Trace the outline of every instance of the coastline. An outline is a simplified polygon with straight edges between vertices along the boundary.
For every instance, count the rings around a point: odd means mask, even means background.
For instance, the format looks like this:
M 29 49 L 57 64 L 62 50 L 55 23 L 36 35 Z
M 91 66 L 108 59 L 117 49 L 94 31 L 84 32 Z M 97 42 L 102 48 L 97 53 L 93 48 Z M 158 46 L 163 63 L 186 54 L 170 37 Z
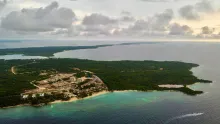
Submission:
M 102 95 L 109 93 L 113 93 L 116 92 L 114 93 L 127 92 L 140 92 L 137 90 L 121 90 L 123 91 L 118 90 L 116 91 L 112 91 L 114 92 L 108 91 L 103 91 L 95 93 L 90 96 L 84 98 L 80 98 L 80 99 L 75 97 L 70 99 L 71 100 L 64 101 L 60 100 L 56 100 L 52 102 L 48 103 L 48 105 L 56 104 L 61 103 L 75 102 L 75 101 L 88 99 L 91 98 Z M 20 105 L 10 106 L 4 107 L 0 108 L 0 109 L 4 109 L 13 108 L 27 106 L 32 106 L 33 108 L 33 105 L 29 104 L 18 104 Z
M 106 94 L 111 92 L 108 91 L 103 91 L 95 93 L 90 96 L 83 98 L 80 99 L 75 97 L 70 99 L 71 100 L 66 101 L 58 100 L 52 101 L 54 102 L 49 102 L 48 105 L 60 103 L 74 102 L 75 101 L 87 99 L 101 95 Z M 20 105 L 10 106 L 0 108 L 1 109 L 16 108 L 17 107 L 30 106 L 34 107 L 34 105 L 28 104 L 18 104 Z
M 90 96 L 84 98 L 80 98 L 80 99 L 75 97 L 70 99 L 71 100 L 66 101 L 58 100 L 48 103 L 51 104 L 63 103 L 70 102 L 74 102 L 80 100 L 88 99 L 94 97 L 105 94 L 110 93 L 109 91 L 103 91 L 95 93 Z
M 83 100 L 91 98 L 102 95 L 110 93 L 116 93 L 131 92 L 155 92 L 159 90 L 150 90 L 146 91 L 132 90 L 116 90 L 114 91 L 105 91 L 97 92 L 93 94 L 90 96 L 89 96 L 82 98 L 76 98 L 76 97 L 69 99 L 71 100 L 64 101 L 60 100 L 56 100 L 52 102 L 50 102 L 46 105 L 49 105 L 61 103 L 75 102 L 81 100 Z M 0 108 L 1 109 L 13 108 L 26 106 L 35 107 L 40 107 L 45 105 L 46 104 L 40 105 L 38 105 L 34 106 L 36 105 L 26 104 L 18 104 L 20 105 L 10 106 Z M 174 90 L 170 90 L 168 91 L 172 91 Z
M 130 92 L 140 92 L 142 91 L 134 90 L 120 90 L 122 91 L 118 90 L 113 91 L 112 92 L 110 91 L 103 91 L 95 93 L 90 96 L 84 98 L 80 98 L 80 99 L 75 97 L 70 99 L 71 100 L 66 101 L 58 100 L 48 103 L 50 104 L 63 103 L 70 102 L 74 102 L 79 100 L 83 100 L 91 98 L 102 95 L 110 93 L 115 93 Z

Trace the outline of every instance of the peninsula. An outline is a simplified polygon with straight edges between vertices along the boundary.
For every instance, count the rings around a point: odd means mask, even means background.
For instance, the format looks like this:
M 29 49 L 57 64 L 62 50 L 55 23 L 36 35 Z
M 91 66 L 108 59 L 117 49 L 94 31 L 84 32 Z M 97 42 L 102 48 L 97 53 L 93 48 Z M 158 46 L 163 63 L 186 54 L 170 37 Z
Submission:
M 67 101 L 71 99 L 80 99 L 105 91 L 122 91 L 127 90 L 150 91 L 154 90 L 161 91 L 176 91 L 184 93 L 188 95 L 195 95 L 203 93 L 203 91 L 194 91 L 186 86 L 199 82 L 204 83 L 211 83 L 211 81 L 199 79 L 192 74 L 191 69 L 198 66 L 197 64 L 178 62 L 172 62 L 166 61 L 162 62 L 152 61 L 98 61 L 74 59 L 45 59 L 39 60 L 35 60 L 0 60 L 0 107 L 14 106 L 23 104 L 36 105 L 44 105 L 58 100 L 61 101 Z
M 131 45 L 148 44 L 156 44 L 161 42 L 130 42 L 132 43 L 128 43 L 112 44 L 97 45 L 87 46 L 53 46 L 37 47 L 18 48 L 10 48 L 0 49 L 0 55 L 6 55 L 21 54 L 27 56 L 38 56 L 49 57 L 53 57 L 55 53 L 66 51 L 72 50 L 89 49 L 95 49 L 103 47 L 106 47 L 118 45 Z

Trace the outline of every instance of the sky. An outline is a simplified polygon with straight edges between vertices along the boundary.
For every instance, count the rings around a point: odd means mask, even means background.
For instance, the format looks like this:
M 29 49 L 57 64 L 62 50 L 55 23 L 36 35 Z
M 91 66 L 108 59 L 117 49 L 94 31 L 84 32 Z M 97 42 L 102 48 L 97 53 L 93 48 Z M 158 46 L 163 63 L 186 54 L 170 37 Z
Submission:
M 0 0 L 0 39 L 89 39 L 98 40 L 102 39 L 115 40 L 174 40 L 218 40 L 220 37 L 220 0 L 55 0 Z

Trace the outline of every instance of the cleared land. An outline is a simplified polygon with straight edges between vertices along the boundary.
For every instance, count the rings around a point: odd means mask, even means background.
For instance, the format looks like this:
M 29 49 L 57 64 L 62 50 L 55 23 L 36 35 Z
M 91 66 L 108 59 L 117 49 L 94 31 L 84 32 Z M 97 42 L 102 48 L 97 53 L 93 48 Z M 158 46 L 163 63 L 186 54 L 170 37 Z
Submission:
M 11 67 L 11 72 L 15 75 L 16 75 L 15 66 Z

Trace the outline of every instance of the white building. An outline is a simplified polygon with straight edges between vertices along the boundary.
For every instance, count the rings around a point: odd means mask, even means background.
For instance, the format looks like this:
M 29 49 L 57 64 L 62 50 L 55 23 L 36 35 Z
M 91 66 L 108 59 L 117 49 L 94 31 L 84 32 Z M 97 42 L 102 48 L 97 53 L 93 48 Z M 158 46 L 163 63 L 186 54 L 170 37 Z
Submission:
M 44 93 L 40 93 L 39 95 L 40 97 L 44 97 Z
M 22 95 L 23 100 L 24 99 L 28 98 L 29 95 Z
M 36 94 L 32 94 L 32 98 L 35 98 L 36 96 Z

